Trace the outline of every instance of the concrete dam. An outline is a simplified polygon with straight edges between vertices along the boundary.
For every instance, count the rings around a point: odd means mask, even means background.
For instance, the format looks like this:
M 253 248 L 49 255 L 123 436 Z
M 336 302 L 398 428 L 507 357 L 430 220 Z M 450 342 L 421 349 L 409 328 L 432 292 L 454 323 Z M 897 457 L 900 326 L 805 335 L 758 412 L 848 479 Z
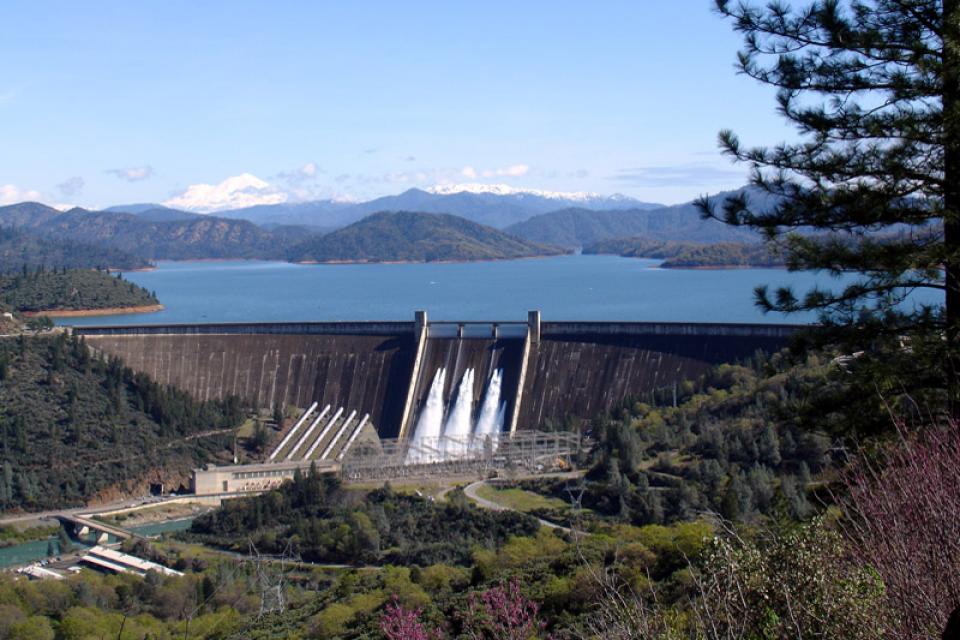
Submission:
M 798 327 L 785 325 L 600 322 L 542 322 L 539 312 L 530 312 L 526 322 L 430 322 L 422 311 L 410 322 L 350 322 L 112 326 L 73 328 L 97 355 L 118 357 L 129 367 L 184 390 L 201 400 L 237 395 L 251 408 L 327 406 L 367 420 L 381 439 L 412 438 L 421 423 L 433 421 L 433 428 L 477 429 L 494 414 L 501 431 L 532 430 L 570 417 L 586 421 L 626 401 L 701 375 L 712 365 L 748 358 L 758 350 L 771 352 L 785 346 Z

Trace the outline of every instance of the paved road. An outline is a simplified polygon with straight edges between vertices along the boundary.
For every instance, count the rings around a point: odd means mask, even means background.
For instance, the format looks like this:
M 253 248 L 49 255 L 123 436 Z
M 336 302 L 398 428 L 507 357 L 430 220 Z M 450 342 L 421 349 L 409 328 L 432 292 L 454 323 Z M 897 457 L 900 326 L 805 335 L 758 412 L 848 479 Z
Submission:
M 47 520 L 54 518 L 60 515 L 75 515 L 94 512 L 110 511 L 127 507 L 160 504 L 167 500 L 177 498 L 177 495 L 161 498 L 154 497 L 130 498 L 109 503 L 89 505 L 74 508 L 25 513 L 23 514 L 0 517 L 0 525 Z
M 477 490 L 482 486 L 488 484 L 486 480 L 480 480 L 470 484 L 464 488 L 464 494 L 479 506 L 490 510 L 499 511 L 508 511 L 513 510 L 508 507 L 481 497 L 477 494 Z M 575 533 L 572 529 L 537 517 L 537 519 L 541 525 L 552 529 L 556 529 L 574 535 Z

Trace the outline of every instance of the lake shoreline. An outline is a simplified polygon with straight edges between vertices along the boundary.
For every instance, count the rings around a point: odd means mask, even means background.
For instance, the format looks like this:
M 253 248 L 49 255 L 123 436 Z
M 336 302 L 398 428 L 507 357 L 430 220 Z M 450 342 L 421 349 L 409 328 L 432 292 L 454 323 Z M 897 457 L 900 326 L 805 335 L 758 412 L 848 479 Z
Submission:
M 309 266 L 322 266 L 327 265 L 331 266 L 348 265 L 451 265 L 507 262 L 545 259 L 568 255 L 573 253 L 561 253 L 529 256 L 502 258 L 486 258 L 471 260 L 396 260 L 392 261 L 382 260 L 340 260 L 318 261 L 299 261 L 287 262 L 291 264 Z
M 82 317 L 153 313 L 164 310 L 165 306 L 162 304 L 149 305 L 126 307 L 115 307 L 95 309 L 63 310 L 48 310 L 23 312 L 24 317 L 49 317 L 53 318 L 64 317 Z
M 745 270 L 756 269 L 779 270 L 787 270 L 785 265 L 695 265 L 661 265 L 656 268 L 676 270 L 706 271 L 725 270 Z

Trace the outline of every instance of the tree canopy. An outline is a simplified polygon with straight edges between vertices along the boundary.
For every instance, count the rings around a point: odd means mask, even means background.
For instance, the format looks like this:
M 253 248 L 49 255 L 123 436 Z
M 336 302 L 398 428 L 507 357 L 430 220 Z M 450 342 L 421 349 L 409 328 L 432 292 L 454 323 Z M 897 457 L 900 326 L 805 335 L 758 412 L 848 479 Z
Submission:
M 758 305 L 769 311 L 817 310 L 825 324 L 854 331 L 845 333 L 865 340 L 882 333 L 900 334 L 918 329 L 947 333 L 950 354 L 960 353 L 960 111 L 957 100 L 960 89 L 960 12 L 957 0 L 817 0 L 806 3 L 773 2 L 767 5 L 716 0 L 717 9 L 744 37 L 737 64 L 741 73 L 776 89 L 778 112 L 797 130 L 797 139 L 772 146 L 748 147 L 729 129 L 719 134 L 721 148 L 732 158 L 751 166 L 751 183 L 775 199 L 776 205 L 762 208 L 751 201 L 748 191 L 722 201 L 703 199 L 699 204 L 704 215 L 764 232 L 769 239 L 782 245 L 788 268 L 860 275 L 837 289 L 818 287 L 799 295 L 789 288 L 756 290 Z M 910 292 L 929 288 L 943 293 L 943 304 L 916 306 L 902 304 Z

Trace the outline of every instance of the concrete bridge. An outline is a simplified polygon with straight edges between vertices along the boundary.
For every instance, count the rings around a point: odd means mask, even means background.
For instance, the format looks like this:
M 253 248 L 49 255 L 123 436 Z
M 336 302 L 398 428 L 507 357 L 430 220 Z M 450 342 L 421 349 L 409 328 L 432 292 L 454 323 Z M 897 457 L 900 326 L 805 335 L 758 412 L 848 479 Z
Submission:
M 130 539 L 138 536 L 128 530 L 113 526 L 107 524 L 94 519 L 88 518 L 82 515 L 64 514 L 59 514 L 55 517 L 64 525 L 71 528 L 75 537 L 84 538 L 93 533 L 98 543 L 102 543 L 107 542 L 109 536 L 122 540 Z

